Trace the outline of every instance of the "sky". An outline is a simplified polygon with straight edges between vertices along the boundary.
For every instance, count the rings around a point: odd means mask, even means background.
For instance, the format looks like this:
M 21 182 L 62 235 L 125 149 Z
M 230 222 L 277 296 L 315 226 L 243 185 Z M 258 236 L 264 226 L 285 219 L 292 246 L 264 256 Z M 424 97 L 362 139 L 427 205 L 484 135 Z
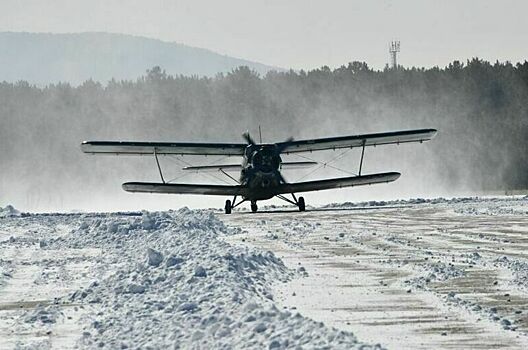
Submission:
M 310 69 L 325 65 L 336 67 L 351 61 L 364 61 L 374 68 L 382 69 L 389 60 L 388 45 L 393 38 L 401 41 L 400 63 L 405 66 L 431 67 L 437 65 L 442 67 L 456 59 L 464 61 L 475 56 L 493 61 L 524 61 L 528 55 L 527 39 L 528 23 L 526 16 L 528 5 L 527 1 L 429 0 L 374 1 L 340 0 L 313 1 L 309 0 L 265 0 L 259 1 L 237 0 L 208 1 L 204 0 L 181 1 L 173 0 L 0 0 L 0 31 L 15 31 L 64 33 L 93 31 L 129 34 L 159 39 L 209 49 L 224 54 L 285 68 Z

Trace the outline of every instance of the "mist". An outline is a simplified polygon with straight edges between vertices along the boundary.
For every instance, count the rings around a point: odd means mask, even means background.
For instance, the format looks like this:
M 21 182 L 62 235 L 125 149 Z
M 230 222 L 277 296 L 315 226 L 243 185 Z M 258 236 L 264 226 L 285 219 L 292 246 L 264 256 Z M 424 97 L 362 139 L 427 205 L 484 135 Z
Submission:
M 223 207 L 224 197 L 133 194 L 122 191 L 121 184 L 127 181 L 159 181 L 159 175 L 153 157 L 115 156 L 94 156 L 83 154 L 79 146 L 83 140 L 117 140 L 215 142 L 242 142 L 241 134 L 248 129 L 257 138 L 259 124 L 262 129 L 264 142 L 279 142 L 291 137 L 298 139 L 435 127 L 439 132 L 436 138 L 427 143 L 367 148 L 363 173 L 398 170 L 403 176 L 392 184 L 309 193 L 305 195 L 308 205 L 332 202 L 475 194 L 528 188 L 528 123 L 526 101 L 528 97 L 528 64 L 490 63 L 476 58 L 463 63 L 456 61 L 442 69 L 405 68 L 373 70 L 365 63 L 353 62 L 333 70 L 325 67 L 309 71 L 269 72 L 263 76 L 244 66 L 215 77 L 171 76 L 158 67 L 151 68 L 137 80 L 110 81 L 104 84 L 90 80 L 74 87 L 66 83 L 37 87 L 24 82 L 0 83 L 0 206 L 11 204 L 24 211 L 119 210 L 164 209 L 182 207 Z M 181 158 L 167 156 L 160 159 L 166 178 L 191 183 L 222 183 L 218 175 L 183 174 Z M 353 149 L 333 165 L 349 172 L 357 172 L 360 150 Z M 204 157 L 186 157 L 182 159 L 195 165 L 220 162 L 239 163 L 240 158 Z M 334 169 L 323 168 L 302 180 L 347 175 Z M 287 181 L 297 181 L 311 170 L 284 173 Z M 331 159 L 341 150 L 306 155 L 315 159 Z M 301 160 L 292 155 L 283 159 Z

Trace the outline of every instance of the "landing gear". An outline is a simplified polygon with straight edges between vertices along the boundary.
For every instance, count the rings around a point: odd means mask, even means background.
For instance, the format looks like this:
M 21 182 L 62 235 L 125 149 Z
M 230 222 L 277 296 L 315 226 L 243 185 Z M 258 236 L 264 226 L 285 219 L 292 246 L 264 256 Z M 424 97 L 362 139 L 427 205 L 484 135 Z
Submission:
M 298 202 L 297 204 L 300 212 L 304 212 L 305 210 L 305 202 L 304 197 L 299 197 Z
M 284 196 L 280 194 L 279 194 L 275 196 L 285 201 L 298 207 L 298 208 L 300 212 L 304 212 L 305 210 L 305 202 L 304 197 L 299 197 L 299 199 L 297 199 L 294 193 L 291 193 L 293 198 L 293 200 L 291 200 Z
M 252 201 L 251 204 L 251 210 L 253 213 L 257 212 L 258 208 L 256 201 Z
M 230 200 L 226 200 L 225 207 L 225 214 L 231 214 L 232 208 L 232 204 Z

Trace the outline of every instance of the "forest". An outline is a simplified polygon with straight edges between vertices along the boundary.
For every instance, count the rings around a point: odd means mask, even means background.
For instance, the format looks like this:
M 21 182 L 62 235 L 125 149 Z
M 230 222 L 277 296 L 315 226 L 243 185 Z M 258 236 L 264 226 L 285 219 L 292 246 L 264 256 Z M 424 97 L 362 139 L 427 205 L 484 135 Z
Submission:
M 25 196 L 27 206 L 31 208 L 32 195 L 46 191 L 66 196 L 73 191 L 88 194 L 106 178 L 116 175 L 113 169 L 85 161 L 79 149 L 80 142 L 86 139 L 241 142 L 240 134 L 246 130 L 254 132 L 261 124 L 266 142 L 281 141 L 293 135 L 296 139 L 429 127 L 439 129 L 438 137 L 429 144 L 429 150 L 413 160 L 420 161 L 413 169 L 427 169 L 427 175 L 438 180 L 430 185 L 460 189 L 496 191 L 528 188 L 528 63 L 490 62 L 475 58 L 464 62 L 455 61 L 444 68 L 403 68 L 376 70 L 361 62 L 352 62 L 335 69 L 324 67 L 308 71 L 270 71 L 264 77 L 244 66 L 212 78 L 193 76 L 170 76 L 161 67 L 153 67 L 135 81 L 111 81 L 102 83 L 89 80 L 78 86 L 62 83 L 39 87 L 20 81 L 16 83 L 0 82 L 0 197 Z M 142 172 L 138 164 L 131 164 L 125 168 L 129 174 Z

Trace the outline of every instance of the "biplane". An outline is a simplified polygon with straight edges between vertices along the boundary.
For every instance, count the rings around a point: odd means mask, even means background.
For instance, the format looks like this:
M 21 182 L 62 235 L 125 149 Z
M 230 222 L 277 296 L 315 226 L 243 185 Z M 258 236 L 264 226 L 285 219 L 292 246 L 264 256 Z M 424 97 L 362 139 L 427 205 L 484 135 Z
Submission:
M 82 151 L 89 154 L 132 155 L 152 155 L 155 159 L 162 182 L 126 182 L 121 186 L 125 191 L 132 192 L 179 194 L 215 195 L 233 197 L 225 201 L 225 213 L 230 214 L 234 208 L 245 202 L 250 202 L 252 212 L 258 211 L 257 202 L 277 197 L 298 207 L 298 211 L 305 211 L 305 201 L 302 196 L 296 197 L 298 193 L 348 187 L 392 182 L 399 178 L 401 174 L 397 172 L 389 172 L 370 174 L 362 174 L 362 169 L 366 147 L 427 141 L 432 139 L 437 132 L 434 128 L 336 137 L 300 140 L 289 139 L 283 142 L 273 143 L 256 143 L 247 132 L 243 134 L 246 143 L 200 143 L 178 142 L 139 142 L 117 141 L 86 141 L 81 144 Z M 348 149 L 361 147 L 361 156 L 358 173 L 353 176 L 291 183 L 286 181 L 281 173 L 282 169 L 311 167 L 320 163 L 313 161 L 282 161 L 281 155 L 328 150 Z M 161 155 L 169 155 L 238 156 L 243 158 L 240 164 L 201 165 L 184 167 L 183 171 L 219 171 L 237 183 L 232 185 L 173 183 L 165 181 L 158 157 Z M 240 171 L 240 176 L 238 180 L 227 172 Z M 325 166 L 330 163 L 324 163 L 319 166 Z M 285 195 L 291 195 L 291 199 Z

